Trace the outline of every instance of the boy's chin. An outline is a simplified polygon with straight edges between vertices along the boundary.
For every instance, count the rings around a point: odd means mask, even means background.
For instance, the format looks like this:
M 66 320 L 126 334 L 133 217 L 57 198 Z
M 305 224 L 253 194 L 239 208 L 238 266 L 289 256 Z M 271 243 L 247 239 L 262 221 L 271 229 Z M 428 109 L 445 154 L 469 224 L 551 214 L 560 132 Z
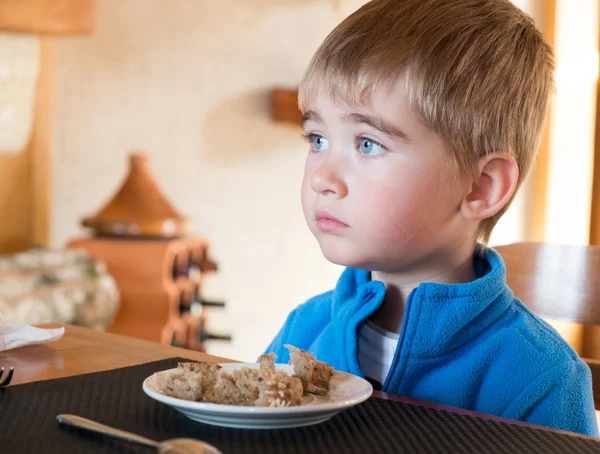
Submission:
M 342 251 L 338 249 L 327 248 L 327 247 L 321 244 L 321 250 L 324 257 L 330 262 L 336 265 L 371 271 L 375 270 L 373 269 L 374 264 L 365 258 L 349 252 L 350 251 Z

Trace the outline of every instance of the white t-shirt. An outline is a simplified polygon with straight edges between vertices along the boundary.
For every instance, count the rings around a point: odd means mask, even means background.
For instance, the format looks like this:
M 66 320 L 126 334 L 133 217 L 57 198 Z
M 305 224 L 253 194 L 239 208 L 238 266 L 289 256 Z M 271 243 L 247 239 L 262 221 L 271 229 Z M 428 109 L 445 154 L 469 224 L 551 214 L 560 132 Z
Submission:
M 358 361 L 362 371 L 365 376 L 382 384 L 384 383 L 390 368 L 398 342 L 399 334 L 387 331 L 367 320 L 359 326 L 358 335 Z

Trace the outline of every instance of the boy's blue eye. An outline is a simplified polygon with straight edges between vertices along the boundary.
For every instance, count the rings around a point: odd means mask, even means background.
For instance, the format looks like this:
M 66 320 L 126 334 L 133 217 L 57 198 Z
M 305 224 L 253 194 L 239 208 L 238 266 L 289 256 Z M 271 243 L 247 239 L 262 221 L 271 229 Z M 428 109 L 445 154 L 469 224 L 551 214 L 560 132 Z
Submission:
M 365 138 L 359 138 L 359 142 L 358 147 L 360 152 L 364 155 L 368 156 L 372 156 L 377 155 L 385 151 L 385 147 L 378 143 L 372 140 Z
M 311 135 L 309 138 L 312 148 L 316 151 L 323 151 L 327 149 L 329 144 L 328 145 L 328 140 L 323 137 L 324 136 L 315 135 Z

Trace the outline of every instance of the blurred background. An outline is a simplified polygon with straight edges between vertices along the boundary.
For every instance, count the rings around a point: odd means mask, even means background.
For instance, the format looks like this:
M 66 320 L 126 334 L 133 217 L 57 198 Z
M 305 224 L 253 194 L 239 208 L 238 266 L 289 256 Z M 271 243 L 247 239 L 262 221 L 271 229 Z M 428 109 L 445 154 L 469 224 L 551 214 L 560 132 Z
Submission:
M 67 322 L 206 351 L 214 355 L 252 361 L 263 352 L 291 309 L 308 298 L 333 287 L 341 269 L 326 261 L 305 225 L 301 210 L 299 191 L 306 148 L 296 118 L 294 92 L 313 52 L 335 25 L 366 2 L 362 0 L 67 0 L 53 2 L 7 0 L 0 5 L 0 251 L 0 311 L 6 318 L 30 323 Z M 491 237 L 493 245 L 530 241 L 580 245 L 599 244 L 600 191 L 595 173 L 599 24 L 598 0 L 514 0 L 517 5 L 531 15 L 557 52 L 556 94 L 537 164 L 528 182 Z

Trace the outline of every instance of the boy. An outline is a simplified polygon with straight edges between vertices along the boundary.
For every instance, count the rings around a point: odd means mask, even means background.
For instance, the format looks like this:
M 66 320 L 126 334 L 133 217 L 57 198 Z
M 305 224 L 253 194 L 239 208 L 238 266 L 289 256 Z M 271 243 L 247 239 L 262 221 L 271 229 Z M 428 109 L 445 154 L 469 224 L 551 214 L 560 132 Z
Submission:
M 348 17 L 329 35 L 314 56 L 300 85 L 299 102 L 309 149 L 302 189 L 302 204 L 307 223 L 328 260 L 346 266 L 334 290 L 315 297 L 293 311 L 267 351 L 274 351 L 282 363 L 289 359 L 284 343 L 308 350 L 337 369 L 367 377 L 384 391 L 589 435 L 597 435 L 589 368 L 557 333 L 523 306 L 505 285 L 505 267 L 497 252 L 483 246 L 531 167 L 539 143 L 553 81 L 553 53 L 529 18 L 507 0 L 373 0 Z

